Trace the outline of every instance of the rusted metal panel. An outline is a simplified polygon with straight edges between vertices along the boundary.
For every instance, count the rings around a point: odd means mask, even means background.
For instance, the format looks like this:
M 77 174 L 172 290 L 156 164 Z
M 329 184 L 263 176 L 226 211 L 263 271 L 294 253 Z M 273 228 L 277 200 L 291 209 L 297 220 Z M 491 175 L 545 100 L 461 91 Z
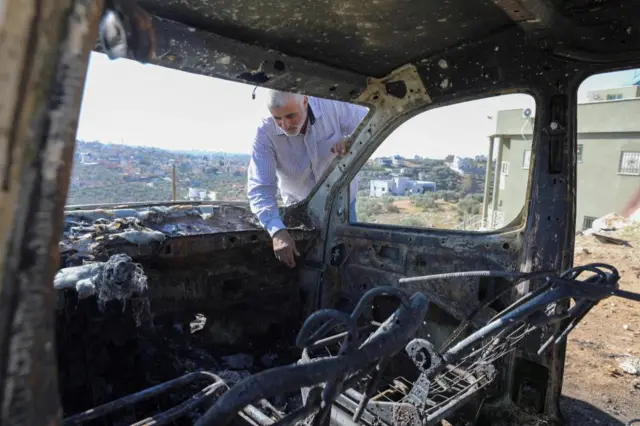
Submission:
M 0 136 L 6 159 L 2 166 L 2 229 L 0 315 L 0 389 L 1 423 L 15 425 L 58 424 L 60 415 L 55 357 L 53 312 L 48 308 L 56 305 L 52 283 L 57 263 L 58 243 L 62 228 L 62 206 L 66 196 L 75 141 L 75 134 L 89 55 L 103 9 L 103 1 L 11 1 L 2 6 L 7 14 L 0 27 L 2 33 L 0 74 L 11 77 L 1 79 L 0 90 L 9 95 L 0 116 Z

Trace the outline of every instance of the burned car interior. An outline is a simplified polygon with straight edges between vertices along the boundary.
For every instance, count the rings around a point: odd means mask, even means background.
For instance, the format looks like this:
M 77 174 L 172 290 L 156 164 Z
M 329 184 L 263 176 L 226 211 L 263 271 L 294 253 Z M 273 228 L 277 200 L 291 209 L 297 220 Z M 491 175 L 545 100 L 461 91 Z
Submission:
M 609 297 L 640 301 L 640 295 L 621 290 L 616 265 L 598 264 L 572 267 L 576 200 L 576 91 L 583 79 L 596 73 L 640 66 L 640 30 L 634 13 L 639 1 L 565 0 L 346 1 L 310 3 L 197 0 L 79 0 L 23 2 L 9 0 L 0 14 L 0 57 L 6 107 L 0 109 L 0 126 L 4 131 L 0 309 L 1 423 L 15 425 L 342 425 L 482 425 L 565 424 L 558 404 L 562 388 L 566 337 L 598 302 Z M 86 68 L 91 51 L 197 74 L 364 105 L 370 111 L 350 139 L 348 154 L 334 162 L 305 201 L 283 208 L 283 218 L 301 254 L 293 270 L 276 261 L 269 238 L 245 203 L 169 202 L 65 207 Z M 529 93 L 536 101 L 532 154 L 524 206 L 518 216 L 497 231 L 471 232 L 349 222 L 349 183 L 372 153 L 399 125 L 421 112 L 473 99 L 508 93 Z

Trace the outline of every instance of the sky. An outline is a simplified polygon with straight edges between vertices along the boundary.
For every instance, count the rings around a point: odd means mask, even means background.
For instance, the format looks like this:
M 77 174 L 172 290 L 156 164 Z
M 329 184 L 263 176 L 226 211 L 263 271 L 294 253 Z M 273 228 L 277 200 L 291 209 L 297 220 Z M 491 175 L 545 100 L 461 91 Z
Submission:
M 184 72 L 148 64 L 144 65 L 127 59 L 110 60 L 103 54 L 92 51 L 84 92 L 77 136 L 80 140 L 157 147 L 167 149 L 186 149 L 243 153 L 249 153 L 256 127 L 268 113 L 257 89 L 256 100 L 251 99 L 254 86 Z M 394 131 L 379 147 L 373 157 L 399 154 L 408 158 L 416 155 L 432 158 L 443 158 L 450 154 L 473 157 L 478 154 L 484 154 L 487 148 L 487 136 L 494 132 L 496 111 L 507 109 L 530 108 L 535 111 L 534 99 L 527 95 L 517 94 L 488 98 L 430 110 L 412 118 Z M 582 85 L 578 94 L 579 102 L 585 102 L 587 90 L 624 86 L 633 78 L 635 71 L 624 71 L 589 77 Z

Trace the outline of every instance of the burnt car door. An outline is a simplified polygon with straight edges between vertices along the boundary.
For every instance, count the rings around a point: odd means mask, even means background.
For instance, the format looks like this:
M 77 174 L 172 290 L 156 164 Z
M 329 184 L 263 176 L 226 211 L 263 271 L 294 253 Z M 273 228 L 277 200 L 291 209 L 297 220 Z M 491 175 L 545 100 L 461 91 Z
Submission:
M 378 286 L 391 286 L 409 292 L 422 291 L 430 302 L 426 320 L 417 334 L 439 350 L 446 349 L 482 325 L 530 288 L 528 280 L 515 286 L 508 273 L 563 270 L 571 265 L 574 221 L 574 144 L 575 98 L 569 89 L 559 93 L 544 80 L 526 81 L 526 76 L 515 71 L 503 84 L 513 88 L 505 93 L 524 93 L 532 96 L 518 107 L 486 108 L 500 104 L 505 97 L 472 79 L 463 80 L 461 70 L 469 59 L 452 53 L 429 61 L 422 67 L 406 66 L 379 80 L 372 80 L 358 100 L 372 109 L 352 141 L 350 153 L 338 163 L 308 203 L 311 215 L 327 221 L 322 256 L 326 265 L 315 294 L 318 307 L 335 306 L 350 310 L 363 293 Z M 558 404 L 562 380 L 564 347 L 562 343 L 540 356 L 537 351 L 544 337 L 537 333 L 511 335 L 502 353 L 492 362 L 496 375 L 476 374 L 449 377 L 450 382 L 423 395 L 428 420 L 436 421 L 452 401 L 463 398 L 469 386 L 483 389 L 467 407 L 490 423 L 506 417 L 517 423 L 530 416 L 561 419 Z M 485 151 L 484 168 L 472 171 L 484 184 L 475 186 L 475 205 L 473 194 L 422 194 L 437 180 L 450 173 L 466 175 L 458 159 L 439 161 L 440 169 L 418 157 L 392 156 L 372 158 L 374 151 L 393 138 L 393 130 L 400 132 L 413 121 L 432 114 L 434 120 L 450 120 L 447 126 L 473 126 L 474 114 L 493 121 L 493 130 L 483 134 L 481 124 L 475 138 Z M 376 399 L 404 400 L 413 389 L 397 383 L 412 383 L 419 387 L 418 372 L 395 367 L 376 391 Z M 360 187 L 356 222 L 348 222 L 348 183 L 356 175 L 369 181 Z M 373 322 L 382 322 L 398 305 L 397 299 L 378 297 L 370 314 Z M 455 203 L 459 213 L 452 221 L 436 223 L 437 209 L 448 208 Z M 435 146 L 442 141 L 428 138 L 429 128 L 412 132 L 417 144 Z M 464 271 L 502 271 L 505 276 L 464 277 Z M 450 81 L 460 81 L 458 89 L 470 96 L 451 98 Z M 405 175 L 417 165 L 425 165 L 425 176 Z M 415 207 L 427 203 L 413 219 L 408 205 Z M 423 280 L 418 277 L 444 273 L 435 279 Z M 378 176 L 384 169 L 397 171 L 393 175 Z M 565 86 L 575 89 L 575 80 Z M 392 145 L 386 152 L 397 152 Z M 436 210 L 428 209 L 435 202 Z

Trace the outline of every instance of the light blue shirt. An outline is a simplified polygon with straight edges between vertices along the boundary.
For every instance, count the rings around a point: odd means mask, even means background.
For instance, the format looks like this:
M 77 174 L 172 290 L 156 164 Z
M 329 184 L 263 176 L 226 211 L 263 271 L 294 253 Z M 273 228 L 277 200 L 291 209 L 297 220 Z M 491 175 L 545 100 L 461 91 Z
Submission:
M 252 212 L 257 216 L 261 224 L 272 236 L 278 231 L 286 228 L 280 216 L 276 196 L 278 188 L 285 205 L 301 201 L 306 198 L 337 154 L 330 152 L 333 146 L 347 137 L 354 131 L 369 111 L 365 107 L 337 101 L 318 98 L 308 97 L 309 104 L 314 120 L 309 119 L 305 134 L 291 137 L 276 125 L 272 117 L 265 118 L 257 129 L 248 170 L 248 179 L 247 192 Z M 350 198 L 355 199 L 357 188 L 357 179 L 353 178 L 350 188 Z

